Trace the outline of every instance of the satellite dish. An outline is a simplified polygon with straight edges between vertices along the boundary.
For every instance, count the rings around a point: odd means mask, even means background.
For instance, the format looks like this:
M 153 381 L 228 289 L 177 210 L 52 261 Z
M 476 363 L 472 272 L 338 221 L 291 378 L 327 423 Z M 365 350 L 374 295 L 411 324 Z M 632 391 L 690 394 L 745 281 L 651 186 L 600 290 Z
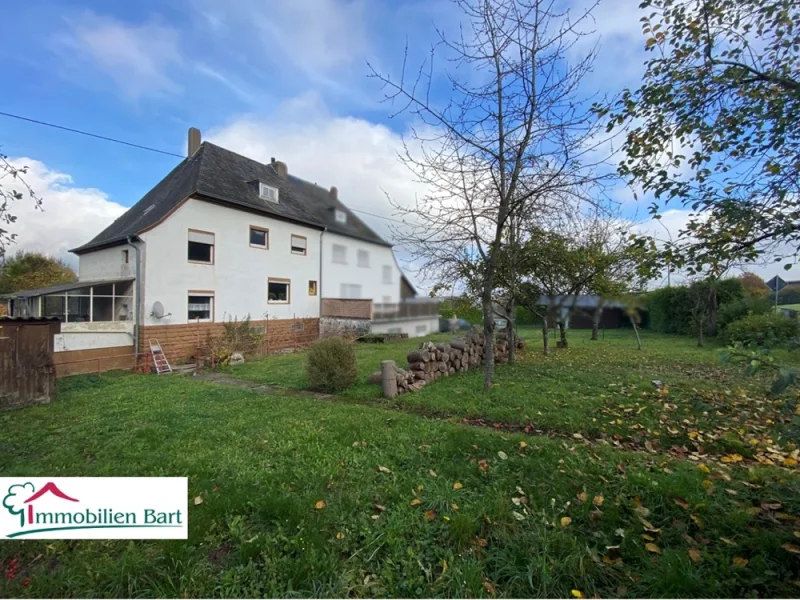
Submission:
M 158 319 L 160 319 L 165 316 L 163 304 L 159 301 L 155 301 L 153 305 L 151 315 L 152 316 Z

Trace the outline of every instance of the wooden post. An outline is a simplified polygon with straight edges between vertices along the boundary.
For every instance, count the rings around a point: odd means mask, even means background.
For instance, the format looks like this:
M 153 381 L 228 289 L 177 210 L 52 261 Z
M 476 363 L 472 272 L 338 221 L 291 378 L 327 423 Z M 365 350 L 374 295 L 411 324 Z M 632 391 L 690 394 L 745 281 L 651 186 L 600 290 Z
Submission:
M 397 395 L 397 390 L 396 367 L 395 362 L 391 360 L 386 360 L 381 362 L 382 393 L 385 398 L 394 399 Z

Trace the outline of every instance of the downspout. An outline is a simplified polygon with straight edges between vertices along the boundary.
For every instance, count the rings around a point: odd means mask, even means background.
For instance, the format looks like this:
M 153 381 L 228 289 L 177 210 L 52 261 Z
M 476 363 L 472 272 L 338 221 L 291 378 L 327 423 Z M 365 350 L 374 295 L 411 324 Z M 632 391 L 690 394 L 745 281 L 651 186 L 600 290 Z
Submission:
M 318 288 L 319 304 L 319 311 L 318 309 L 319 319 L 323 318 L 322 317 L 322 301 L 323 297 L 322 292 L 323 289 L 322 284 L 323 260 L 323 237 L 326 230 L 324 227 L 320 235 L 319 260 Z
M 134 355 L 138 354 L 139 348 L 140 326 L 140 320 L 142 300 L 141 293 L 141 265 L 140 252 L 138 248 L 133 242 L 133 236 L 127 236 L 127 243 L 132 247 L 135 253 L 135 297 L 134 320 Z

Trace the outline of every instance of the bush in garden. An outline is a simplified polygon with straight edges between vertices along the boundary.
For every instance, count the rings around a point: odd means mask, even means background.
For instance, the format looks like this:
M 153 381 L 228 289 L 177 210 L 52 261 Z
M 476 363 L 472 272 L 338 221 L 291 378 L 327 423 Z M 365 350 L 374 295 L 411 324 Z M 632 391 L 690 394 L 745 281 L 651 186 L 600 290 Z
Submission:
M 311 389 L 332 393 L 342 391 L 352 386 L 357 382 L 358 374 L 355 351 L 353 345 L 340 337 L 331 337 L 319 340 L 312 344 L 308 353 L 306 366 L 307 376 Z
M 725 328 L 723 336 L 725 343 L 741 342 L 745 345 L 764 345 L 769 346 L 786 342 L 800 334 L 800 323 L 795 319 L 791 319 L 781 314 L 773 313 L 769 314 L 751 314 L 732 322 Z
M 721 305 L 718 310 L 717 317 L 717 325 L 720 330 L 724 330 L 729 324 L 742 318 L 750 314 L 754 314 L 758 315 L 770 313 L 773 309 L 773 304 L 769 298 L 752 296 L 734 300 Z

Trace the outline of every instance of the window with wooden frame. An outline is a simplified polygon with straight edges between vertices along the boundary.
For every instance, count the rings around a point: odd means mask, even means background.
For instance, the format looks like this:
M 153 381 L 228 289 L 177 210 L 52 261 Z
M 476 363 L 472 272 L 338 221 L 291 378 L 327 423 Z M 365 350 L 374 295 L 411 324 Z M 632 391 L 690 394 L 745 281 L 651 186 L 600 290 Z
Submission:
M 207 291 L 188 291 L 188 306 L 187 317 L 189 321 L 213 321 L 214 315 L 213 309 L 214 301 L 214 293 Z
M 307 238 L 303 236 L 295 235 L 293 234 L 291 237 L 291 253 L 299 255 L 307 255 Z
M 316 296 L 317 294 L 317 281 L 311 280 L 309 280 L 308 285 L 308 292 L 309 296 Z
M 277 304 L 286 304 L 290 303 L 291 296 L 290 293 L 290 279 L 270 278 L 268 280 L 268 303 Z
M 267 229 L 255 226 L 250 226 L 249 231 L 249 243 L 250 247 L 262 249 L 269 249 L 269 230 Z
M 188 248 L 187 257 L 189 262 L 203 264 L 214 264 L 215 237 L 214 233 L 191 229 L 188 229 Z

